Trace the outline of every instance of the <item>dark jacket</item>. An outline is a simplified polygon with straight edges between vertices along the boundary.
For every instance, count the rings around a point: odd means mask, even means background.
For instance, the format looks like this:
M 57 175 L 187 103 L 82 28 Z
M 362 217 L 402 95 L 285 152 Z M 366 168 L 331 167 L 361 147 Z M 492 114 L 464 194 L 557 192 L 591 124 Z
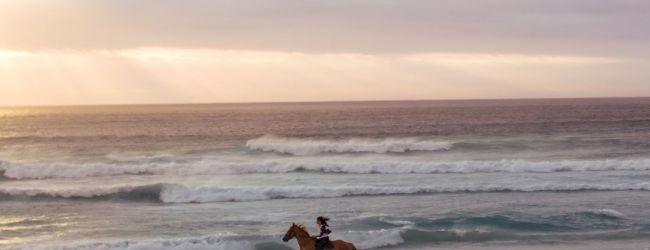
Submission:
M 321 225 L 320 230 L 320 234 L 315 238 L 319 239 L 328 237 L 331 232 L 331 231 L 328 226 L 324 225 Z

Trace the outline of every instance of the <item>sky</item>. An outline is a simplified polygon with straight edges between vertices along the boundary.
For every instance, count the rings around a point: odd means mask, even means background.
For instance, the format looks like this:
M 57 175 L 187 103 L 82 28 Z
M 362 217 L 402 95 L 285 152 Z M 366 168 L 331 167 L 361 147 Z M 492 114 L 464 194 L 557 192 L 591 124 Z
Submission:
M 104 104 L 322 101 L 594 97 L 650 96 L 650 0 L 442 0 L 250 0 L 0 0 L 0 105 L 49 105 Z

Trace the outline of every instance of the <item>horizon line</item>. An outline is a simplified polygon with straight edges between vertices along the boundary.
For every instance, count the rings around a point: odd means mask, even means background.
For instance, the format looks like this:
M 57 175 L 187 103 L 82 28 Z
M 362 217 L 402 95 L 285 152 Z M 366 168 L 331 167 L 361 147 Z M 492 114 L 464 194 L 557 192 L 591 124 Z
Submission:
M 37 108 L 60 107 L 99 107 L 122 106 L 147 106 L 200 105 L 244 105 L 248 104 L 252 105 L 267 104 L 297 104 L 340 103 L 349 103 L 392 102 L 400 102 L 453 101 L 494 101 L 501 100 L 505 101 L 512 100 L 555 100 L 586 99 L 645 99 L 650 98 L 650 96 L 594 96 L 590 97 L 543 97 L 533 98 L 529 97 L 515 98 L 459 98 L 437 99 L 379 99 L 357 100 L 330 100 L 308 101 L 263 101 L 241 102 L 181 102 L 159 103 L 109 103 L 87 104 L 51 104 L 25 105 L 21 104 L 17 105 L 0 105 L 0 108 Z

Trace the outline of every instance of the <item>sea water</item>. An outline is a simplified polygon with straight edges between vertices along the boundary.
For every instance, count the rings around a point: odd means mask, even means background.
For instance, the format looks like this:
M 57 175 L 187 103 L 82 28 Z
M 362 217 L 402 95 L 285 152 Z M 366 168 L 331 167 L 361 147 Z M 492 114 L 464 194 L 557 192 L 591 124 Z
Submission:
M 315 234 L 315 216 L 331 217 L 332 238 L 353 242 L 359 249 L 647 249 L 650 243 L 650 98 L 572 99 L 303 103 L 34 107 L 0 108 L 0 249 L 298 249 L 295 240 L 285 243 L 281 238 L 292 223 L 304 223 Z

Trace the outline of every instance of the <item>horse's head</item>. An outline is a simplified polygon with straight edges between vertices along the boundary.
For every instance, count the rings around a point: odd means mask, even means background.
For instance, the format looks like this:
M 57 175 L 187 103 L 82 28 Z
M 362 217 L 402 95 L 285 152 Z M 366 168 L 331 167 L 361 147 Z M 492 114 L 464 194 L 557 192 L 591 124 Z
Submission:
M 296 229 L 297 227 L 295 223 L 292 223 L 292 225 L 288 230 L 285 235 L 282 239 L 285 242 L 287 242 L 296 236 Z

